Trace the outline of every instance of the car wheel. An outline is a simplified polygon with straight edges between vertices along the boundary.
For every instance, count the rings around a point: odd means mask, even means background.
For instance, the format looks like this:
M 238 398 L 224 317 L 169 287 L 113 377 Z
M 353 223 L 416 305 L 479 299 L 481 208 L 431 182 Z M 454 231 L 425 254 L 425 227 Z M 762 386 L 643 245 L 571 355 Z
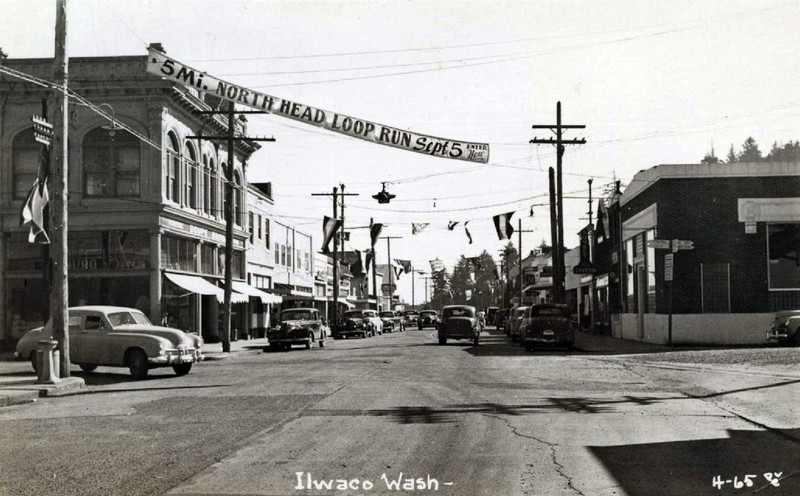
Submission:
M 177 364 L 172 367 L 174 371 L 177 376 L 182 376 L 187 375 L 190 371 L 192 367 L 193 363 L 184 363 L 180 364 Z
M 79 367 L 85 372 L 91 372 L 97 369 L 98 365 L 90 364 L 79 364 Z
M 147 375 L 149 367 L 148 366 L 147 357 L 141 349 L 133 349 L 128 352 L 128 357 L 127 362 L 131 376 L 135 379 L 138 380 L 144 379 Z
M 445 345 L 447 342 L 447 338 L 445 337 L 440 337 L 439 340 L 439 345 Z
M 473 341 L 474 346 L 478 346 L 479 344 L 479 338 L 477 337 L 475 337 Z
M 311 349 L 312 344 L 313 340 L 313 335 L 309 334 L 305 344 L 306 349 Z
M 31 365 L 35 373 L 38 375 L 37 355 L 36 351 L 33 351 L 30 355 L 30 357 Z

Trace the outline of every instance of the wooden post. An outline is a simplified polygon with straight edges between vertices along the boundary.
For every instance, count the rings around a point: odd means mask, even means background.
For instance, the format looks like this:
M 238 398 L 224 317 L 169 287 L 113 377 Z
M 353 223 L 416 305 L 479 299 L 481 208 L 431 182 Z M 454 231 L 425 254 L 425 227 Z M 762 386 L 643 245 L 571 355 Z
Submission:
M 53 119 L 53 136 L 49 182 L 50 223 L 51 233 L 50 261 L 52 269 L 52 279 L 50 293 L 50 311 L 52 323 L 53 339 L 57 340 L 60 354 L 60 378 L 70 377 L 69 337 L 68 330 L 68 268 L 67 261 L 68 217 L 67 196 L 68 188 L 68 103 L 67 92 L 68 70 L 68 58 L 66 53 L 67 13 L 67 0 L 57 0 L 55 41 L 54 80 L 57 87 L 54 92 Z

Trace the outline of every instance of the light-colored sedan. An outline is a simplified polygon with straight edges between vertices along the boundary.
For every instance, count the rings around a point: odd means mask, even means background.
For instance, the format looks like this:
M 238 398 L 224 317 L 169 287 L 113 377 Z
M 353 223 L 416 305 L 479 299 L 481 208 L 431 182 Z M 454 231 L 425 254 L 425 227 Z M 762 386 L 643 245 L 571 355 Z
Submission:
M 84 306 L 69 308 L 69 348 L 70 362 L 79 365 L 82 370 L 90 372 L 100 366 L 111 366 L 128 367 L 132 378 L 143 379 L 151 368 L 171 366 L 178 376 L 188 374 L 194 363 L 203 359 L 202 349 L 203 339 L 199 336 L 176 329 L 153 325 L 141 311 L 132 308 L 108 306 Z M 39 340 L 52 338 L 52 322 L 48 321 L 47 325 L 28 331 L 17 344 L 15 354 L 18 359 L 30 360 L 36 371 L 36 351 Z

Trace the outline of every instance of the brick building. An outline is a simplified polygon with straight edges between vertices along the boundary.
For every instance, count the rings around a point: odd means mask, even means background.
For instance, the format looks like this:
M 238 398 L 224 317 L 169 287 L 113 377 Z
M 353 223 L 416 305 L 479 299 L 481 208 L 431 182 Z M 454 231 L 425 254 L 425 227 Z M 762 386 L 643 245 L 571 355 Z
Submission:
M 673 254 L 672 310 L 673 316 L 672 334 L 674 343 L 763 343 L 774 311 L 800 307 L 800 163 L 759 163 L 662 165 L 637 173 L 611 213 L 622 217 L 622 250 L 612 247 L 612 270 L 617 268 L 615 255 L 622 251 L 622 292 L 612 290 L 613 308 L 621 311 L 614 316 L 614 336 L 660 343 L 668 342 L 669 285 L 665 280 L 665 255 Z M 671 240 L 691 241 L 694 247 L 673 252 Z

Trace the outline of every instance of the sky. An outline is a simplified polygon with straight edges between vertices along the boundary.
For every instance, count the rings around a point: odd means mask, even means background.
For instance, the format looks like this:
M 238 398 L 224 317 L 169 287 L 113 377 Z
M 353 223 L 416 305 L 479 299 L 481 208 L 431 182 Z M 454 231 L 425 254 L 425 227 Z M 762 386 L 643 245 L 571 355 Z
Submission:
M 392 241 L 392 258 L 411 260 L 415 268 L 430 272 L 429 260 L 440 258 L 449 269 L 461 255 L 475 256 L 485 250 L 497 259 L 502 245 L 493 229 L 492 216 L 512 211 L 515 230 L 521 218 L 523 254 L 549 239 L 548 170 L 556 161 L 554 146 L 528 144 L 533 137 L 552 137 L 550 130 L 532 130 L 531 124 L 555 124 L 557 101 L 562 103 L 562 123 L 586 125 L 585 129 L 567 131 L 564 138 L 586 138 L 586 145 L 569 145 L 563 158 L 564 236 L 568 248 L 577 245 L 577 233 L 588 221 L 588 180 L 592 178 L 593 198 L 603 195 L 617 178 L 625 186 L 636 172 L 661 164 L 697 163 L 713 148 L 720 159 L 752 136 L 765 154 L 773 143 L 800 139 L 800 3 L 796 0 L 732 1 L 423 1 L 354 1 L 68 0 L 68 56 L 145 55 L 148 43 L 160 42 L 171 57 L 224 80 L 279 97 L 417 133 L 491 145 L 489 163 L 479 164 L 433 157 L 357 140 L 275 115 L 250 115 L 249 134 L 276 137 L 250 159 L 249 181 L 272 181 L 276 212 L 319 239 L 323 215 L 333 213 L 330 197 L 311 197 L 343 183 L 354 196 L 346 198 L 346 227 L 354 229 L 348 249 L 367 249 L 369 219 L 386 224 L 383 235 L 403 237 Z M 0 45 L 12 58 L 53 57 L 55 0 L 3 0 L 0 9 Z M 396 197 L 388 206 L 371 199 L 384 183 Z M 398 292 L 410 302 L 410 277 L 398 280 Z M 411 222 L 430 224 L 417 235 L 412 235 Z M 385 241 L 378 245 L 378 261 L 385 263 Z M 424 292 L 423 278 L 417 277 L 416 298 Z M 470 244 L 462 226 L 466 220 L 474 242 Z M 463 223 L 448 232 L 448 221 Z

